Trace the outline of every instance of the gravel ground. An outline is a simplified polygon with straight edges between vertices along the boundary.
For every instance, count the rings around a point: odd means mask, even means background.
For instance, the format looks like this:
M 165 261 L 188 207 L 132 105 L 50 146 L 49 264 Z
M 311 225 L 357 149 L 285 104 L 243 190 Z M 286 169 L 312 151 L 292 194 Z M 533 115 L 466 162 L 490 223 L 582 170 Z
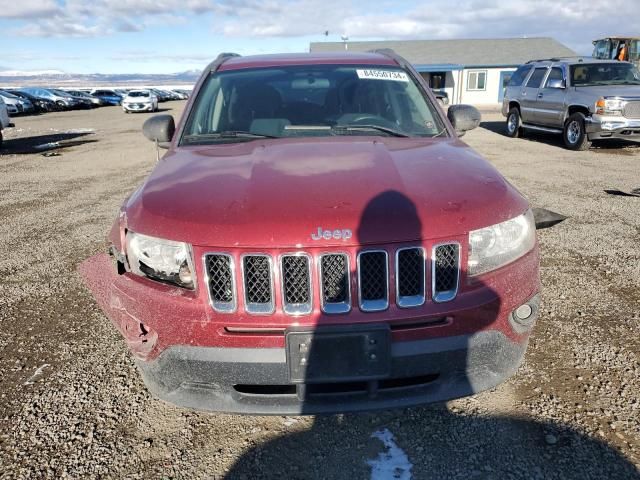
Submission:
M 522 367 L 514 378 L 490 392 L 444 404 L 371 414 L 306 417 L 257 417 L 204 414 L 176 408 L 149 397 L 117 332 L 101 313 L 75 273 L 79 262 L 105 248 L 105 236 L 123 198 L 148 174 L 155 161 L 155 148 L 139 134 L 146 114 L 126 115 L 114 107 L 90 111 L 57 113 L 16 119 L 17 128 L 5 132 L 6 142 L 0 154 L 0 242 L 4 252 L 0 264 L 0 478 L 367 478 L 437 479 L 570 478 L 640 478 L 640 198 L 607 195 L 603 190 L 612 187 L 628 190 L 640 186 L 640 144 L 618 144 L 581 153 L 563 150 L 557 137 L 538 135 L 512 141 L 501 134 L 502 119 L 497 112 L 484 112 L 484 124 L 464 139 L 492 162 L 535 204 L 571 217 L 556 227 L 539 232 L 542 252 L 543 311 Z M 172 101 L 162 106 L 178 116 L 184 104 Z M 41 145 L 54 143 L 56 156 L 44 157 Z

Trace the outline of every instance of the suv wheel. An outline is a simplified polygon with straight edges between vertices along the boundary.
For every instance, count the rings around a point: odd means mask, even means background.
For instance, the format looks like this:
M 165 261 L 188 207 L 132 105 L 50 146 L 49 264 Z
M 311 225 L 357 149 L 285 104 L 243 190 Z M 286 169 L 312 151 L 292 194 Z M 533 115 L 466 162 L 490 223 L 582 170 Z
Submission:
M 509 110 L 507 117 L 506 124 L 506 132 L 509 137 L 514 138 L 522 137 L 523 131 L 522 125 L 519 108 L 514 107 Z
M 574 113 L 569 117 L 565 123 L 563 134 L 565 146 L 572 150 L 582 151 L 590 149 L 591 144 L 585 131 L 585 116 L 581 113 Z

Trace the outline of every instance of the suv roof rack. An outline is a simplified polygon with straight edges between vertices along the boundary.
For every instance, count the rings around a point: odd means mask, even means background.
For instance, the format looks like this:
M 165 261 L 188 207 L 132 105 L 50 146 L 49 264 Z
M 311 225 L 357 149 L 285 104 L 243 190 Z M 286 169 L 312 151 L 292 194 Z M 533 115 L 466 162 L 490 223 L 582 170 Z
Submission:
M 215 60 L 214 60 L 205 68 L 204 72 L 212 73 L 216 71 L 224 62 L 230 58 L 238 57 L 242 56 L 235 53 L 227 52 L 223 52 L 218 55 Z

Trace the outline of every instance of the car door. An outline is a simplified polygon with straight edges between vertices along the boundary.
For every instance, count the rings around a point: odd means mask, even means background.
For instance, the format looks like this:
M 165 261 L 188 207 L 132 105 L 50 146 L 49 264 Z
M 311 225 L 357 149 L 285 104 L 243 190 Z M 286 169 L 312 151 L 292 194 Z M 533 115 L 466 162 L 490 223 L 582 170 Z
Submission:
M 520 96 L 521 117 L 523 122 L 535 124 L 539 123 L 539 117 L 537 113 L 537 97 L 543 81 L 548 71 L 548 66 L 543 67 L 536 67 L 522 88 Z
M 551 127 L 562 127 L 564 122 L 566 78 L 562 66 L 553 66 L 545 80 L 543 86 L 539 91 L 537 97 L 536 114 L 538 118 L 538 124 Z

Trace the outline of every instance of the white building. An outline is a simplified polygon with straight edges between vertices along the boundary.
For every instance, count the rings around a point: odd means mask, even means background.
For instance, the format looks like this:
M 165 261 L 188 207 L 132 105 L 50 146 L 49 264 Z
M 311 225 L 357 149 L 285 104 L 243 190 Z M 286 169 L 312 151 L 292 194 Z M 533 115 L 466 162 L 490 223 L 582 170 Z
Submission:
M 493 105 L 501 103 L 505 87 L 517 67 L 530 60 L 534 59 L 575 56 L 575 52 L 551 38 L 512 38 L 506 39 L 413 40 L 405 41 L 324 42 L 311 43 L 310 52 L 351 51 L 363 52 L 371 50 L 387 48 L 392 49 L 412 63 L 416 69 L 427 81 L 432 89 L 445 92 L 451 104 Z

